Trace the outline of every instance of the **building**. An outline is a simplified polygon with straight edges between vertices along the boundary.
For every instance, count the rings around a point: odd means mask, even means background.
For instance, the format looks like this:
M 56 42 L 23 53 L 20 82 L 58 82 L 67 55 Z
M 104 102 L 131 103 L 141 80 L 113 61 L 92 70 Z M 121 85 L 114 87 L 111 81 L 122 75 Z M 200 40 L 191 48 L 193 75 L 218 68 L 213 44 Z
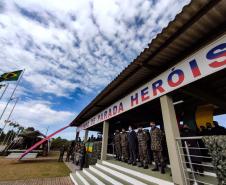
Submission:
M 191 3 L 184 7 L 181 13 L 162 30 L 151 42 L 130 65 L 123 70 L 72 122 L 72 126 L 78 127 L 77 133 L 84 129 L 87 137 L 88 130 L 99 131 L 103 132 L 101 160 L 106 160 L 108 140 L 108 136 L 113 134 L 116 129 L 127 128 L 131 123 L 136 126 L 140 125 L 147 127 L 150 120 L 154 120 L 163 127 L 165 132 L 172 175 L 172 180 L 174 184 L 187 184 L 186 176 L 183 171 L 184 166 L 181 162 L 177 144 L 177 140 L 180 136 L 178 125 L 178 121 L 183 121 L 177 116 L 189 112 L 194 112 L 194 108 L 204 105 L 211 105 L 213 108 L 213 115 L 226 114 L 226 10 L 226 1 L 222 0 L 203 0 L 197 1 L 193 0 Z

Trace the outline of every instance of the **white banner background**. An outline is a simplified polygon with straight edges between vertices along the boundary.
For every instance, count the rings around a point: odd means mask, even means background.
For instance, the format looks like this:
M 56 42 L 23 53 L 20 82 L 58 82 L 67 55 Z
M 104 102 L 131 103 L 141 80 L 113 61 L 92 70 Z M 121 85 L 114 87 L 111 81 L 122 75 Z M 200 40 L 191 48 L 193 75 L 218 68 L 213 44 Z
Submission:
M 224 51 L 224 55 L 212 60 L 208 60 L 206 57 L 207 53 L 212 49 L 217 46 L 224 43 L 226 44 L 226 34 L 220 38 L 214 42 L 196 52 L 192 55 L 188 57 L 173 67 L 167 70 L 161 74 L 144 85 L 137 89 L 118 101 L 102 111 L 91 118 L 78 127 L 78 131 L 82 129 L 86 129 L 92 126 L 109 119 L 138 106 L 148 102 L 163 95 L 190 83 L 198 80 L 206 76 L 214 73 L 225 68 L 226 68 L 225 64 L 220 67 L 213 68 L 208 65 L 214 61 L 225 63 L 226 59 L 226 48 L 215 50 L 215 54 L 216 53 Z M 175 70 L 179 69 L 183 71 L 184 75 L 184 79 L 181 84 L 175 87 L 171 87 L 168 83 L 168 76 L 172 73 L 173 69 Z M 162 87 L 165 91 L 161 93 L 158 91 L 157 95 L 153 96 L 153 91 L 152 84 L 159 80 L 163 81 Z M 191 61 L 195 59 L 201 74 L 195 78 L 192 72 L 191 67 L 189 63 Z M 131 96 L 135 96 L 136 93 L 138 93 L 138 104 L 131 107 Z M 148 88 L 148 94 L 145 96 L 150 98 L 145 101 L 142 101 L 141 91 L 146 88 Z M 113 107 L 117 105 L 117 110 L 119 110 L 119 104 L 123 105 L 123 111 L 117 112 L 117 114 L 112 115 Z M 104 117 L 104 113 L 106 114 L 111 116 Z M 173 78 L 174 83 L 177 79 L 177 78 Z M 111 115 L 109 112 L 111 108 Z M 175 77 L 178 75 L 173 75 Z M 102 114 L 102 119 L 100 118 Z

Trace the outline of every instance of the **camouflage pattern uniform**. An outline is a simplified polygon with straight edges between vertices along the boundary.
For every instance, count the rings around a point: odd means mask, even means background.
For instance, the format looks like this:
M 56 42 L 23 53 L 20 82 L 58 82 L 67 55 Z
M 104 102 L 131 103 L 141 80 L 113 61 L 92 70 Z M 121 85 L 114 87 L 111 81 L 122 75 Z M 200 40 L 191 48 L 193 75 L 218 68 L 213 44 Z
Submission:
M 122 159 L 123 161 L 127 161 L 128 159 L 128 136 L 126 132 L 125 131 L 121 133 L 120 134 L 120 139 L 121 145 L 122 155 Z
M 86 149 L 84 144 L 80 144 L 80 147 L 78 153 L 79 151 L 79 165 L 81 171 L 85 163 L 85 159 Z
M 138 143 L 139 151 L 140 163 L 139 167 L 143 167 L 142 166 L 145 168 L 148 168 L 147 161 L 148 161 L 147 158 L 147 139 L 148 139 L 147 135 L 145 131 L 141 129 L 139 129 L 137 133 Z
M 72 151 L 71 147 L 68 147 L 67 150 L 66 160 L 64 161 L 69 162 L 70 156 L 72 152 Z
M 93 154 L 93 156 L 97 161 L 98 157 L 98 151 L 97 153 L 98 149 L 98 142 L 96 141 L 94 142 L 93 143 L 93 152 L 92 150 Z
M 114 138 L 115 149 L 116 155 L 116 157 L 119 161 L 121 158 L 121 144 L 120 133 L 121 132 L 117 131 L 116 130 Z
M 102 141 L 97 141 L 97 158 L 100 159 L 101 157 L 101 151 L 102 145 Z
M 60 149 L 60 155 L 58 161 L 59 162 L 63 162 L 63 159 L 65 151 L 65 147 L 63 145 Z
M 151 150 L 152 150 L 155 163 L 156 167 L 152 170 L 155 171 L 159 170 L 158 169 L 158 164 L 161 163 L 161 169 L 162 167 L 161 171 L 164 171 L 164 159 L 162 153 L 163 147 L 162 149 L 162 144 L 163 134 L 161 130 L 157 127 L 153 128 L 155 129 L 152 129 L 150 134 L 151 136 Z

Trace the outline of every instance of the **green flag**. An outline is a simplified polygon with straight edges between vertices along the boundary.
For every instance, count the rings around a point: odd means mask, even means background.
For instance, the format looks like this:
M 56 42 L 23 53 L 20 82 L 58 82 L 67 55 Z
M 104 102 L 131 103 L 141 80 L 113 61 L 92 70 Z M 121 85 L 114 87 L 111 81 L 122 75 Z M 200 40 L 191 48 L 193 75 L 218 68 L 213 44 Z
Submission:
M 23 70 L 18 70 L 20 71 L 15 71 L 2 74 L 0 77 L 0 82 L 3 81 L 17 81 L 19 78 Z

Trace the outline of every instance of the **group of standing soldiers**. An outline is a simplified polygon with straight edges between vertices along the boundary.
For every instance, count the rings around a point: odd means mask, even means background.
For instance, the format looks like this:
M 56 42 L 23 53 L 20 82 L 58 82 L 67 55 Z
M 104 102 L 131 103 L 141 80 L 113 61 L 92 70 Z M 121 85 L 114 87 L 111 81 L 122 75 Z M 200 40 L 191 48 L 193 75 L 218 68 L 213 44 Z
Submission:
M 85 145 L 81 142 L 72 142 L 71 145 L 66 148 L 63 144 L 60 149 L 60 153 L 59 157 L 58 162 L 63 162 L 63 160 L 65 152 L 67 152 L 65 161 L 68 162 L 71 160 L 72 160 L 72 162 L 76 164 L 81 169 L 83 168 L 85 161 L 85 156 L 86 150 Z
M 114 138 L 115 149 L 116 153 L 116 158 L 123 161 L 133 165 L 137 165 L 137 162 L 139 162 L 138 166 L 147 169 L 149 165 L 147 164 L 151 162 L 150 156 L 151 156 L 150 152 L 152 152 L 155 164 L 155 167 L 151 170 L 153 171 L 157 171 L 161 170 L 161 173 L 165 173 L 165 169 L 164 159 L 162 154 L 163 148 L 162 144 L 163 136 L 164 136 L 162 131 L 157 127 L 156 126 L 155 122 L 150 122 L 151 131 L 145 131 L 142 127 L 138 127 L 138 130 L 136 134 L 135 130 L 131 127 L 133 126 L 129 126 L 128 131 L 128 132 L 123 128 L 121 134 L 119 130 L 116 130 Z

